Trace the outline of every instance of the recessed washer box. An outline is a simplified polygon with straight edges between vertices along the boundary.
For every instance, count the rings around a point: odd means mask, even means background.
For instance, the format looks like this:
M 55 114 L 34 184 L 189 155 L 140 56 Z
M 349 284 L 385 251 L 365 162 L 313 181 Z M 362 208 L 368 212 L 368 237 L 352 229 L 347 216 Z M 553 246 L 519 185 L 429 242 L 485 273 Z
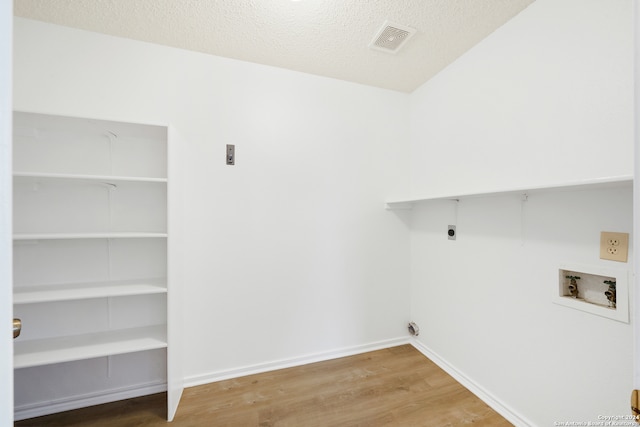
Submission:
M 557 282 L 553 282 L 553 290 L 552 299 L 554 303 L 625 323 L 629 323 L 628 278 L 629 273 L 627 269 L 619 269 L 589 265 L 575 264 L 564 264 L 559 266 Z M 615 282 L 615 306 L 608 300 L 605 292 L 610 288 L 608 282 Z M 572 296 L 570 291 L 571 279 L 567 276 L 580 277 L 576 279 L 578 290 L 577 297 Z

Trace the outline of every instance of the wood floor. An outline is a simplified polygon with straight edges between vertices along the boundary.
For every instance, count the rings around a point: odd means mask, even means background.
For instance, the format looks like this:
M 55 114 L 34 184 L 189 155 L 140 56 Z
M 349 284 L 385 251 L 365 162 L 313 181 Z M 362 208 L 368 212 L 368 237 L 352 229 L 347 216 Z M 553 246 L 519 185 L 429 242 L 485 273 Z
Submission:
M 410 345 L 396 347 L 308 365 L 233 379 L 185 389 L 176 417 L 170 426 L 295 427 L 360 426 L 420 426 L 451 427 L 473 424 L 477 426 L 500 427 L 512 425 Z M 79 426 L 111 427 L 118 426 L 166 426 L 166 394 L 158 394 L 17 422 L 16 427 Z

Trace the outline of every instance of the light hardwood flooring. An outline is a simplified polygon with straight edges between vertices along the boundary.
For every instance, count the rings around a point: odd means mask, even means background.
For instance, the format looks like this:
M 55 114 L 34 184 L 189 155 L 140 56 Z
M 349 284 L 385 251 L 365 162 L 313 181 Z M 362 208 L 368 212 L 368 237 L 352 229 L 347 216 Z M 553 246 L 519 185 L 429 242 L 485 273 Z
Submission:
M 500 427 L 512 425 L 410 345 L 396 347 L 333 360 L 233 379 L 185 389 L 176 417 L 170 426 L 181 427 L 201 426 L 260 427 L 417 426 L 450 427 L 472 424 L 477 426 Z M 166 426 L 166 397 L 164 393 L 16 422 L 15 427 L 78 426 L 106 427 L 123 426 Z

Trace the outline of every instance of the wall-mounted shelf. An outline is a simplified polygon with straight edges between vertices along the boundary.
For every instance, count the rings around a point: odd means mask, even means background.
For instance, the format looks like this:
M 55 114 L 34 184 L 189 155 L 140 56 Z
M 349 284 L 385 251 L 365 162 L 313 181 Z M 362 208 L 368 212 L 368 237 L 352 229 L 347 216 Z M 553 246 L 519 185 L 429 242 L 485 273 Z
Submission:
M 428 195 L 403 199 L 388 200 L 385 205 L 386 209 L 391 210 L 411 210 L 416 203 L 437 200 L 456 200 L 487 196 L 529 194 L 545 191 L 562 191 L 588 189 L 615 188 L 629 186 L 633 185 L 633 177 L 628 175 L 618 176 L 568 182 L 551 185 L 545 185 L 526 187 L 510 188 L 488 191 L 483 191 L 464 193 L 438 194 Z
M 149 279 L 145 280 L 136 280 L 90 283 L 81 283 L 50 285 L 15 287 L 13 300 L 14 304 L 27 304 L 60 301 L 67 301 L 96 298 L 141 295 L 155 294 L 167 292 L 166 279 Z
M 75 336 L 70 336 L 18 342 L 14 343 L 14 369 L 24 368 L 85 359 L 163 348 L 167 347 L 166 336 L 166 325 L 108 331 Z

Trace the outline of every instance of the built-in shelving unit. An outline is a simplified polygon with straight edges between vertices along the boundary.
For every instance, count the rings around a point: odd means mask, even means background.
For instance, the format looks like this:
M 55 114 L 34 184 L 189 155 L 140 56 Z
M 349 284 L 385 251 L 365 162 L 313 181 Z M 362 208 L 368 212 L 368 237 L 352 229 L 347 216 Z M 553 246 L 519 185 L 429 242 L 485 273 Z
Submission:
M 625 175 L 602 178 L 567 182 L 554 184 L 514 188 L 508 188 L 484 191 L 443 194 L 429 194 L 422 196 L 388 200 L 385 206 L 388 210 L 411 210 L 415 204 L 435 200 L 457 200 L 469 198 L 512 194 L 515 195 L 532 194 L 544 191 L 564 191 L 584 189 L 590 189 L 609 188 L 629 186 L 633 185 L 633 177 Z
M 93 401 L 102 394 L 106 402 L 114 395 L 144 395 L 146 389 L 156 391 L 158 383 L 167 383 L 171 347 L 168 342 L 167 309 L 171 291 L 168 281 L 168 131 L 166 127 L 16 112 L 14 116 L 13 180 L 14 206 L 14 316 L 22 320 L 22 334 L 14 341 L 16 419 L 49 413 L 47 402 L 70 401 L 68 409 L 74 408 L 73 400 L 88 392 L 85 387 L 74 392 L 74 382 L 90 383 Z M 103 358 L 104 370 L 88 369 L 85 360 L 100 364 Z M 65 370 L 65 384 L 56 384 L 60 368 Z M 30 374 L 29 369 L 38 369 L 37 374 Z M 170 419 L 176 409 L 169 409 Z M 120 357 L 117 364 L 112 357 Z

